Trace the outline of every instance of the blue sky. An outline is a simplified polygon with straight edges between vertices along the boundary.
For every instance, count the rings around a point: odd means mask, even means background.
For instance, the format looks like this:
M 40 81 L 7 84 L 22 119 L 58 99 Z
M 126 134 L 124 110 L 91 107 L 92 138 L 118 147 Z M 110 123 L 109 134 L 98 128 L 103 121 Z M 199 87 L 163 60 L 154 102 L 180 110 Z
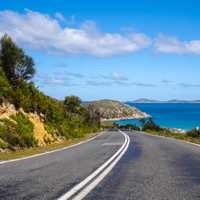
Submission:
M 49 1 L 23 0 L 2 0 L 0 4 L 0 36 L 7 32 L 15 40 L 18 45 L 22 47 L 34 58 L 37 71 L 34 81 L 37 86 L 48 95 L 61 99 L 65 96 L 70 95 L 78 95 L 84 100 L 90 100 L 106 98 L 124 100 L 131 100 L 143 97 L 162 100 L 175 98 L 182 99 L 200 99 L 200 82 L 199 78 L 200 70 L 200 25 L 199 27 L 200 15 L 199 11 L 200 3 L 198 0 L 183 1 L 175 0 L 161 1 L 155 0 L 125 1 L 75 1 L 53 0 Z

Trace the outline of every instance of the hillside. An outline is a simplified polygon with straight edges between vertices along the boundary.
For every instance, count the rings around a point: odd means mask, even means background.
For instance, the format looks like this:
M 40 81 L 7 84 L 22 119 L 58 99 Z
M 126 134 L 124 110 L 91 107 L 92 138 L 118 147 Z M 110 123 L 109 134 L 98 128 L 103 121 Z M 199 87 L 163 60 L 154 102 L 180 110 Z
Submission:
M 99 101 L 94 101 L 86 104 L 91 105 L 94 107 L 94 108 L 99 110 L 100 114 L 102 120 L 111 119 L 120 119 L 139 118 L 144 118 L 149 117 L 149 115 L 141 111 L 136 108 L 123 103 L 118 101 L 110 100 L 97 100 Z
M 32 58 L 25 54 L 25 52 L 15 44 L 9 36 L 4 35 L 0 41 L 0 151 L 9 150 L 14 150 L 22 148 L 28 148 L 36 146 L 42 146 L 62 140 L 84 137 L 85 134 L 99 130 L 100 124 L 100 120 L 98 111 L 94 110 L 90 107 L 87 108 L 82 105 L 79 97 L 73 96 L 66 96 L 63 102 L 47 96 L 36 87 L 32 81 L 35 73 L 34 62 Z

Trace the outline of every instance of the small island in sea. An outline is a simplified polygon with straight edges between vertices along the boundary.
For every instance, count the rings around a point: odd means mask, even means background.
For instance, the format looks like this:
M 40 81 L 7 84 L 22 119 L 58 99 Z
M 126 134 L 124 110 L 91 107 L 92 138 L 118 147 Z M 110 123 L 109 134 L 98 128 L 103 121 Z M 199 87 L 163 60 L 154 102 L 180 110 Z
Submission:
M 200 103 L 200 100 L 183 100 L 177 99 L 163 100 L 159 100 L 144 98 L 141 98 L 131 101 L 126 102 L 129 103 Z

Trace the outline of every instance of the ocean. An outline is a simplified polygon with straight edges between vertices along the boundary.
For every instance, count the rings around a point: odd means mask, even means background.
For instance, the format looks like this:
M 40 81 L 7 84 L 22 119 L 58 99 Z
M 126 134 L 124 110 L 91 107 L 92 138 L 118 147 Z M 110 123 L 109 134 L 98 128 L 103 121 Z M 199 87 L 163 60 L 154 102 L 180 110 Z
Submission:
M 151 115 L 155 122 L 162 127 L 169 128 L 178 128 L 186 130 L 189 130 L 196 127 L 200 127 L 200 104 L 180 103 L 135 103 L 137 104 L 132 103 L 128 103 L 129 105 L 134 106 L 142 111 L 143 111 Z M 116 123 L 123 124 L 131 124 L 140 125 L 140 122 L 137 120 L 121 120 Z

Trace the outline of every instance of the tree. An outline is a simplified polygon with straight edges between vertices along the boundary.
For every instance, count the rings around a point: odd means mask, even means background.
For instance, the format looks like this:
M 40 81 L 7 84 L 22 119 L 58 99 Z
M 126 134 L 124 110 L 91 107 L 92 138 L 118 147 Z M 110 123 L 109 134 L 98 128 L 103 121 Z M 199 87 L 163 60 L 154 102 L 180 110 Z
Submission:
M 66 97 L 65 97 L 64 101 L 64 105 L 66 109 L 67 112 L 74 113 L 79 113 L 79 112 L 81 108 L 81 101 L 79 97 L 75 96 L 68 96 Z
M 152 118 L 149 118 L 148 120 L 144 125 L 142 130 L 144 131 L 148 130 L 159 131 L 164 130 L 154 122 Z
M 10 82 L 14 85 L 16 85 L 18 80 L 24 80 L 26 81 L 31 79 L 34 75 L 35 74 L 34 63 L 31 57 L 27 56 L 22 49 L 17 47 L 17 46 L 7 34 L 6 34 L 1 38 L 0 43 L 0 55 L 1 65 L 4 71 L 6 76 Z
M 89 104 L 87 107 L 87 109 L 86 109 L 89 115 L 89 119 L 86 118 L 89 124 L 92 124 L 98 127 L 100 127 L 100 111 L 93 106 L 94 105 Z
M 34 66 L 34 63 L 32 58 L 26 55 L 22 54 L 21 57 L 19 64 L 16 66 L 15 73 L 17 80 L 25 80 L 27 81 L 31 79 L 35 73 L 35 70 L 33 66 Z
M 8 35 L 4 35 L 1 39 L 0 43 L 1 45 L 0 58 L 2 67 L 6 75 L 9 80 L 9 81 L 13 82 L 15 78 L 15 67 L 18 62 L 18 61 L 20 57 L 20 52 L 21 50 L 16 47 L 18 46 L 16 46 Z

